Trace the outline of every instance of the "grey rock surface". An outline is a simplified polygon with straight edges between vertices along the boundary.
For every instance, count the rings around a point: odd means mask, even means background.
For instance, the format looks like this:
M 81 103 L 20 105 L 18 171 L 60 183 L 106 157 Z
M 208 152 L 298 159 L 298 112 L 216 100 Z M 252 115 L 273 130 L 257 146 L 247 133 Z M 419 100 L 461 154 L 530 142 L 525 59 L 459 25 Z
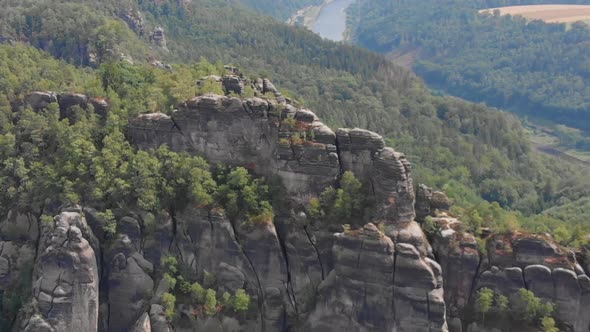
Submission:
M 109 258 L 108 277 L 109 331 L 118 332 L 129 331 L 148 306 L 152 298 L 154 286 L 154 281 L 150 275 L 153 273 L 153 265 L 142 257 L 138 252 L 132 240 L 125 234 L 121 234 L 112 246 L 106 256 Z
M 33 295 L 39 315 L 32 318 L 35 325 L 50 326 L 57 331 L 73 331 L 90 332 L 97 331 L 98 325 L 98 309 L 99 305 L 98 296 L 99 289 L 98 287 L 99 277 L 95 253 L 80 229 L 74 223 L 83 217 L 79 214 L 71 212 L 65 212 L 56 217 L 51 231 L 44 234 L 41 240 L 44 242 L 43 250 L 37 259 L 33 285 Z M 46 323 L 41 323 L 42 319 Z

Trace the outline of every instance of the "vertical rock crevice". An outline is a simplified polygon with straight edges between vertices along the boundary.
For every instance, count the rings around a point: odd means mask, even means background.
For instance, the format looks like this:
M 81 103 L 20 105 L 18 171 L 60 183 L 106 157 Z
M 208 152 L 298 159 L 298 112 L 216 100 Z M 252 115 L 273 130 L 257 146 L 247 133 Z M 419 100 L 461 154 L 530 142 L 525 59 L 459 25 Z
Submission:
M 265 313 L 265 307 L 264 290 L 258 272 L 255 267 L 251 259 L 243 248 L 239 238 L 236 225 L 235 226 L 236 221 L 230 220 L 230 224 L 232 228 L 233 236 L 233 240 L 235 240 L 242 254 L 245 258 L 256 280 L 258 292 L 258 306 L 260 310 L 261 326 L 261 331 L 264 332 L 266 331 Z
M 287 279 L 287 284 L 284 286 L 287 291 L 287 295 L 292 306 L 295 311 L 295 313 L 298 317 L 299 313 L 297 301 L 293 287 L 291 269 L 287 252 L 285 239 L 283 237 L 282 232 L 277 231 L 277 237 L 280 247 L 283 258 L 285 262 L 286 267 Z
M 320 266 L 321 272 L 321 277 L 322 281 L 325 280 L 325 276 L 327 272 L 324 267 L 324 264 L 321 257 L 320 252 L 308 229 L 308 225 L 303 225 L 303 229 L 308 239 L 310 244 L 311 244 L 315 251 L 317 256 L 317 260 Z

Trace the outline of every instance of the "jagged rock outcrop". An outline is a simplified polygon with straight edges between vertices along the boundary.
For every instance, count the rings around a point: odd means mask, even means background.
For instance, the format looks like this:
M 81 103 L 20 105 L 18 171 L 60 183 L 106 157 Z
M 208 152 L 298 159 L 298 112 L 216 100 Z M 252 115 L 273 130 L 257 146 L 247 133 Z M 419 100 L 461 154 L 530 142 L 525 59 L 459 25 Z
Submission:
M 573 252 L 560 246 L 548 236 L 515 232 L 499 235 L 494 233 L 482 241 L 486 247 L 483 255 L 479 249 L 476 238 L 464 230 L 465 226 L 458 220 L 443 213 L 433 219 L 439 229 L 432 242 L 433 248 L 443 271 L 445 290 L 445 298 L 449 313 L 449 321 L 460 320 L 464 309 L 469 306 L 478 290 L 485 287 L 510 298 L 515 297 L 520 289 L 528 289 L 544 301 L 553 303 L 556 309 L 554 315 L 564 326 L 568 326 L 571 331 L 587 331 L 590 327 L 590 319 L 583 313 L 588 307 L 590 279 L 579 265 Z M 469 324 L 467 331 L 479 331 L 487 329 L 476 324 Z M 453 324 L 460 328 L 462 323 Z M 460 331 L 456 327 L 450 331 Z
M 150 62 L 151 65 L 157 68 L 169 70 L 171 70 L 173 69 L 171 65 L 158 60 L 154 60 Z
M 398 226 L 403 227 L 415 219 L 414 205 L 415 197 L 411 175 L 411 167 L 404 155 L 395 151 L 391 147 L 386 147 L 383 139 L 380 135 L 366 130 L 356 128 L 354 129 L 338 129 L 337 134 L 338 151 L 343 170 L 351 171 L 358 177 L 369 183 L 377 205 L 376 219 L 385 223 L 389 228 L 394 229 Z
M 376 225 L 368 224 L 362 230 L 336 234 L 333 248 L 334 262 L 334 268 L 320 286 L 316 304 L 307 321 L 304 330 L 311 331 L 327 331 L 360 330 L 364 327 L 375 330 L 388 331 L 395 330 L 396 322 L 394 303 L 394 269 L 395 259 L 394 253 L 395 247 L 392 241 L 377 229 Z
M 92 332 L 98 329 L 98 309 L 99 275 L 95 253 L 83 232 L 77 225 L 86 224 L 79 212 L 65 212 L 59 214 L 51 225 L 45 225 L 38 247 L 39 251 L 33 278 L 33 315 L 20 323 L 21 329 L 34 331 L 43 330 Z
M 25 98 L 25 103 L 35 110 L 39 110 L 45 108 L 47 108 L 49 104 L 58 102 L 58 95 L 54 92 L 45 92 L 39 91 L 28 94 Z
M 261 84 L 257 85 L 260 87 L 261 86 L 262 93 L 264 94 L 268 93 L 272 93 L 279 102 L 282 103 L 286 102 L 286 99 L 282 94 L 274 85 L 269 79 L 263 79 Z
M 129 133 L 133 142 L 141 148 L 148 148 L 166 144 L 174 151 L 185 151 L 203 156 L 211 162 L 246 166 L 261 175 L 269 176 L 278 175 L 283 178 L 288 190 L 292 193 L 318 192 L 333 183 L 340 171 L 335 144 L 335 135 L 314 116 L 311 123 L 309 117 L 301 117 L 297 118 L 299 114 L 312 112 L 297 109 L 289 105 L 281 105 L 259 98 L 241 99 L 210 94 L 189 100 L 176 112 L 170 116 L 162 114 L 150 114 L 142 115 L 130 124 Z M 314 131 L 323 142 L 301 136 Z M 286 124 L 286 119 L 294 119 L 292 128 Z
M 449 198 L 442 192 L 438 191 L 434 191 L 430 188 L 423 184 L 421 184 L 418 188 L 416 196 L 416 220 L 422 223 L 427 216 L 436 216 L 436 210 L 444 211 L 448 211 L 452 204 Z
M 150 41 L 151 41 L 157 46 L 161 49 L 167 52 L 169 52 L 168 48 L 167 47 L 167 42 L 164 29 L 159 26 L 155 28 L 150 37 Z
M 587 331 L 590 327 L 590 319 L 584 314 L 579 314 L 587 309 L 589 291 L 587 281 L 588 277 L 578 264 L 573 252 L 556 244 L 554 240 L 544 235 L 523 234 L 519 232 L 501 236 L 495 235 L 487 239 L 488 263 L 482 267 L 480 277 L 475 288 L 489 287 L 509 297 L 518 288 L 526 288 L 534 292 L 536 296 L 549 300 L 556 305 L 555 317 L 574 331 Z
M 47 108 L 52 103 L 58 103 L 60 110 L 60 117 L 75 120 L 75 113 L 72 109 L 72 107 L 77 106 L 85 109 L 89 104 L 92 105 L 96 113 L 103 118 L 106 117 L 109 107 L 107 100 L 103 98 L 90 98 L 83 94 L 70 92 L 58 93 L 50 91 L 38 91 L 28 94 L 25 98 L 25 106 L 29 106 L 36 111 L 40 111 Z
M 444 294 L 450 318 L 455 318 L 459 317 L 463 308 L 469 303 L 471 296 L 471 292 L 474 286 L 474 281 L 478 273 L 481 260 L 476 239 L 473 235 L 462 231 L 463 224 L 455 218 L 450 217 L 446 215 L 442 215 L 435 219 L 441 232 L 432 239 L 432 244 L 433 250 L 436 254 L 437 260 L 442 269 L 445 294 Z
M 429 328 L 442 331 L 446 329 L 445 314 L 440 267 L 426 256 L 431 252 L 430 246 L 418 224 L 414 222 L 414 198 L 410 164 L 403 155 L 385 146 L 383 138 L 375 133 L 359 129 L 339 129 L 336 134 L 311 111 L 297 108 L 280 100 L 275 102 L 259 98 L 241 99 L 214 95 L 205 95 L 187 101 L 173 114 L 144 114 L 131 123 L 129 133 L 133 142 L 141 148 L 147 149 L 166 144 L 174 151 L 183 151 L 203 156 L 211 162 L 246 166 L 261 175 L 268 176 L 279 175 L 294 198 L 316 194 L 335 182 L 338 175 L 345 171 L 351 171 L 367 184 L 377 205 L 373 218 L 384 226 L 386 236 L 377 230 L 379 239 L 397 242 L 400 249 L 400 272 L 408 277 L 387 285 L 375 285 L 373 291 L 377 297 L 379 287 L 397 288 L 400 294 L 396 299 L 399 303 L 400 317 L 406 317 L 408 321 L 396 320 L 393 311 L 365 312 L 356 316 L 358 326 L 395 326 L 403 332 Z M 211 223 L 212 213 L 192 210 L 177 216 L 178 234 L 188 234 L 176 240 L 182 259 L 198 273 L 198 269 L 220 273 L 231 284 L 246 284 L 257 294 L 265 326 L 279 327 L 285 324 L 283 316 L 287 313 L 301 318 L 327 315 L 315 304 L 315 297 L 325 289 L 339 286 L 331 281 L 339 263 L 334 255 L 338 237 L 307 225 L 304 216 L 276 222 L 280 227 L 278 232 L 271 226 L 232 224 L 223 220 Z M 273 93 L 276 89 L 267 79 L 253 88 Z M 415 287 L 410 284 L 418 273 L 425 281 Z M 392 262 L 388 274 L 393 275 L 394 249 L 389 254 Z M 232 86 L 228 76 L 221 82 L 225 87 Z M 379 316 L 372 322 L 365 321 L 367 315 Z M 366 226 L 364 232 L 371 232 L 375 226 Z M 394 302 L 392 294 L 387 302 L 392 306 Z M 219 249 L 216 243 L 224 243 Z
M 318 300 L 304 328 L 309 331 L 344 330 L 409 331 L 446 331 L 445 309 L 440 274 L 440 268 L 436 262 L 422 256 L 415 247 L 409 244 L 395 244 L 373 224 L 368 224 L 360 230 L 336 234 L 333 248 L 334 268 L 320 286 L 318 292 Z
M 129 27 L 131 29 L 140 36 L 143 36 L 145 32 L 145 25 L 144 18 L 141 12 L 129 8 L 128 10 L 123 12 L 119 14 L 119 17 L 125 21 Z
M 245 88 L 246 82 L 240 76 L 234 75 L 224 75 L 222 78 L 222 83 L 225 89 L 226 93 L 233 93 L 241 95 L 245 92 Z

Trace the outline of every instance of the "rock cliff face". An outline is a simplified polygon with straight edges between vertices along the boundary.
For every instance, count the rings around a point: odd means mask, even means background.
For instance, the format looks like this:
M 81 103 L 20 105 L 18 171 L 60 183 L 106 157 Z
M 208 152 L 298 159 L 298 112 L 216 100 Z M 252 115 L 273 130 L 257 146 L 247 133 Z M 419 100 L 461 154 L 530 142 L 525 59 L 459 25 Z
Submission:
M 49 91 L 37 91 L 29 94 L 25 97 L 25 106 L 29 106 L 36 111 L 40 111 L 48 107 L 52 103 L 57 103 L 60 109 L 60 114 L 61 118 L 67 118 L 71 121 L 75 121 L 76 109 L 73 107 L 79 107 L 84 109 L 91 105 L 99 116 L 106 117 L 109 106 L 108 102 L 102 98 L 89 98 L 88 96 L 81 94 L 68 92 L 60 93 Z
M 104 232 L 105 218 L 91 208 L 63 207 L 55 211 L 11 211 L 0 223 L 0 295 L 3 305 L 20 296 L 29 301 L 17 315 L 2 305 L 0 314 L 14 320 L 13 331 L 315 331 L 461 331 L 469 326 L 465 316 L 476 291 L 486 286 L 510 297 L 521 287 L 532 291 L 540 298 L 558 304 L 556 317 L 573 331 L 588 331 L 590 320 L 584 313 L 590 303 L 590 280 L 572 252 L 555 244 L 550 237 L 518 233 L 487 236 L 485 255 L 475 236 L 465 232 L 461 222 L 444 213 L 452 204 L 444 194 L 422 186 L 414 194 L 410 164 L 404 155 L 385 145 L 382 136 L 359 128 L 331 130 L 311 111 L 294 106 L 267 80 L 251 83 L 260 95 L 271 92 L 277 99 L 248 98 L 244 99 L 209 94 L 186 101 L 172 114 L 144 114 L 130 122 L 128 136 L 137 147 L 144 150 L 166 145 L 172 150 L 205 157 L 211 163 L 245 166 L 262 177 L 280 177 L 288 192 L 291 208 L 278 212 L 273 223 L 253 223 L 242 220 L 230 220 L 221 210 L 192 206 L 154 216 L 142 211 L 119 211 L 116 236 Z M 373 203 L 368 220 L 361 220 L 351 229 L 310 222 L 300 206 L 329 186 L 337 186 L 344 171 L 352 171 L 362 182 Z M 223 309 L 212 315 L 203 313 L 204 308 L 179 296 L 174 321 L 167 314 L 166 293 L 175 288 L 165 276 L 165 258 L 174 257 L 184 277 L 209 283 L 220 294 L 243 290 L 252 298 L 249 308 L 241 314 Z M 27 103 L 37 111 L 57 101 L 65 118 L 75 106 L 86 107 L 91 101 L 84 95 L 37 92 L 28 96 Z M 218 79 L 228 93 L 244 89 L 244 82 L 238 73 Z M 428 240 L 418 222 L 425 222 L 429 215 L 441 231 Z M 50 213 L 56 216 L 51 222 L 39 216 Z M 478 331 L 478 326 L 470 325 L 469 330 Z
M 280 233 L 271 224 L 263 228 L 245 229 L 239 225 L 216 230 L 223 222 L 215 222 L 212 229 L 206 221 L 211 216 L 193 211 L 190 216 L 202 215 L 202 226 L 193 229 L 192 240 L 206 245 L 208 253 L 191 254 L 196 250 L 186 241 L 180 242 L 185 262 L 197 269 L 219 272 L 222 266 L 237 267 L 234 273 L 240 285 L 245 281 L 260 298 L 261 328 L 273 330 L 294 327 L 300 321 L 304 330 L 353 329 L 395 330 L 400 331 L 446 331 L 445 309 L 440 265 L 426 256 L 430 248 L 424 235 L 414 220 L 414 194 L 411 176 L 411 166 L 403 155 L 386 146 L 381 135 L 360 129 L 340 129 L 335 133 L 308 110 L 297 108 L 280 99 L 276 102 L 255 98 L 243 100 L 215 95 L 205 95 L 188 101 L 170 116 L 159 114 L 145 114 L 131 123 L 129 134 L 133 143 L 146 150 L 165 144 L 172 149 L 203 156 L 211 162 L 246 166 L 262 176 L 279 176 L 295 201 L 317 194 L 336 182 L 342 172 L 351 171 L 371 188 L 367 194 L 372 195 L 375 202 L 374 220 L 383 230 L 370 223 L 360 230 L 335 234 L 306 227 L 305 214 L 274 222 Z M 274 89 L 269 82 L 262 82 L 262 89 Z M 197 262 L 213 260 L 218 266 Z M 235 89 L 233 80 L 223 79 Z M 369 268 L 378 274 L 365 273 Z M 183 215 L 180 220 L 190 220 Z
M 449 321 L 461 325 L 460 319 L 473 300 L 474 294 L 480 289 L 486 287 L 510 298 L 516 295 L 519 289 L 528 289 L 543 301 L 550 302 L 556 305 L 554 315 L 569 331 L 587 331 L 590 327 L 590 318 L 584 313 L 588 308 L 590 278 L 577 262 L 573 252 L 556 244 L 549 236 L 518 233 L 489 236 L 485 241 L 487 255 L 477 251 L 478 244 L 474 236 L 463 231 L 462 223 L 458 220 L 443 214 L 433 219 L 442 229 L 433 240 L 433 249 L 442 268 L 445 291 L 445 300 L 448 307 Z

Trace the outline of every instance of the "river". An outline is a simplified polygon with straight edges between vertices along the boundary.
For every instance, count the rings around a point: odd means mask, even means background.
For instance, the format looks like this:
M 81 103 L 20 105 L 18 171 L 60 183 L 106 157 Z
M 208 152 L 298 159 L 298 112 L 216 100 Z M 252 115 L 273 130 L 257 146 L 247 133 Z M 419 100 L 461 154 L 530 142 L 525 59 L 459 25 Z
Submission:
M 355 0 L 335 0 L 323 7 L 313 26 L 312 30 L 324 38 L 336 41 L 342 41 L 344 38 L 344 33 L 346 29 L 346 24 L 347 16 L 345 11 L 349 6 L 355 2 Z

